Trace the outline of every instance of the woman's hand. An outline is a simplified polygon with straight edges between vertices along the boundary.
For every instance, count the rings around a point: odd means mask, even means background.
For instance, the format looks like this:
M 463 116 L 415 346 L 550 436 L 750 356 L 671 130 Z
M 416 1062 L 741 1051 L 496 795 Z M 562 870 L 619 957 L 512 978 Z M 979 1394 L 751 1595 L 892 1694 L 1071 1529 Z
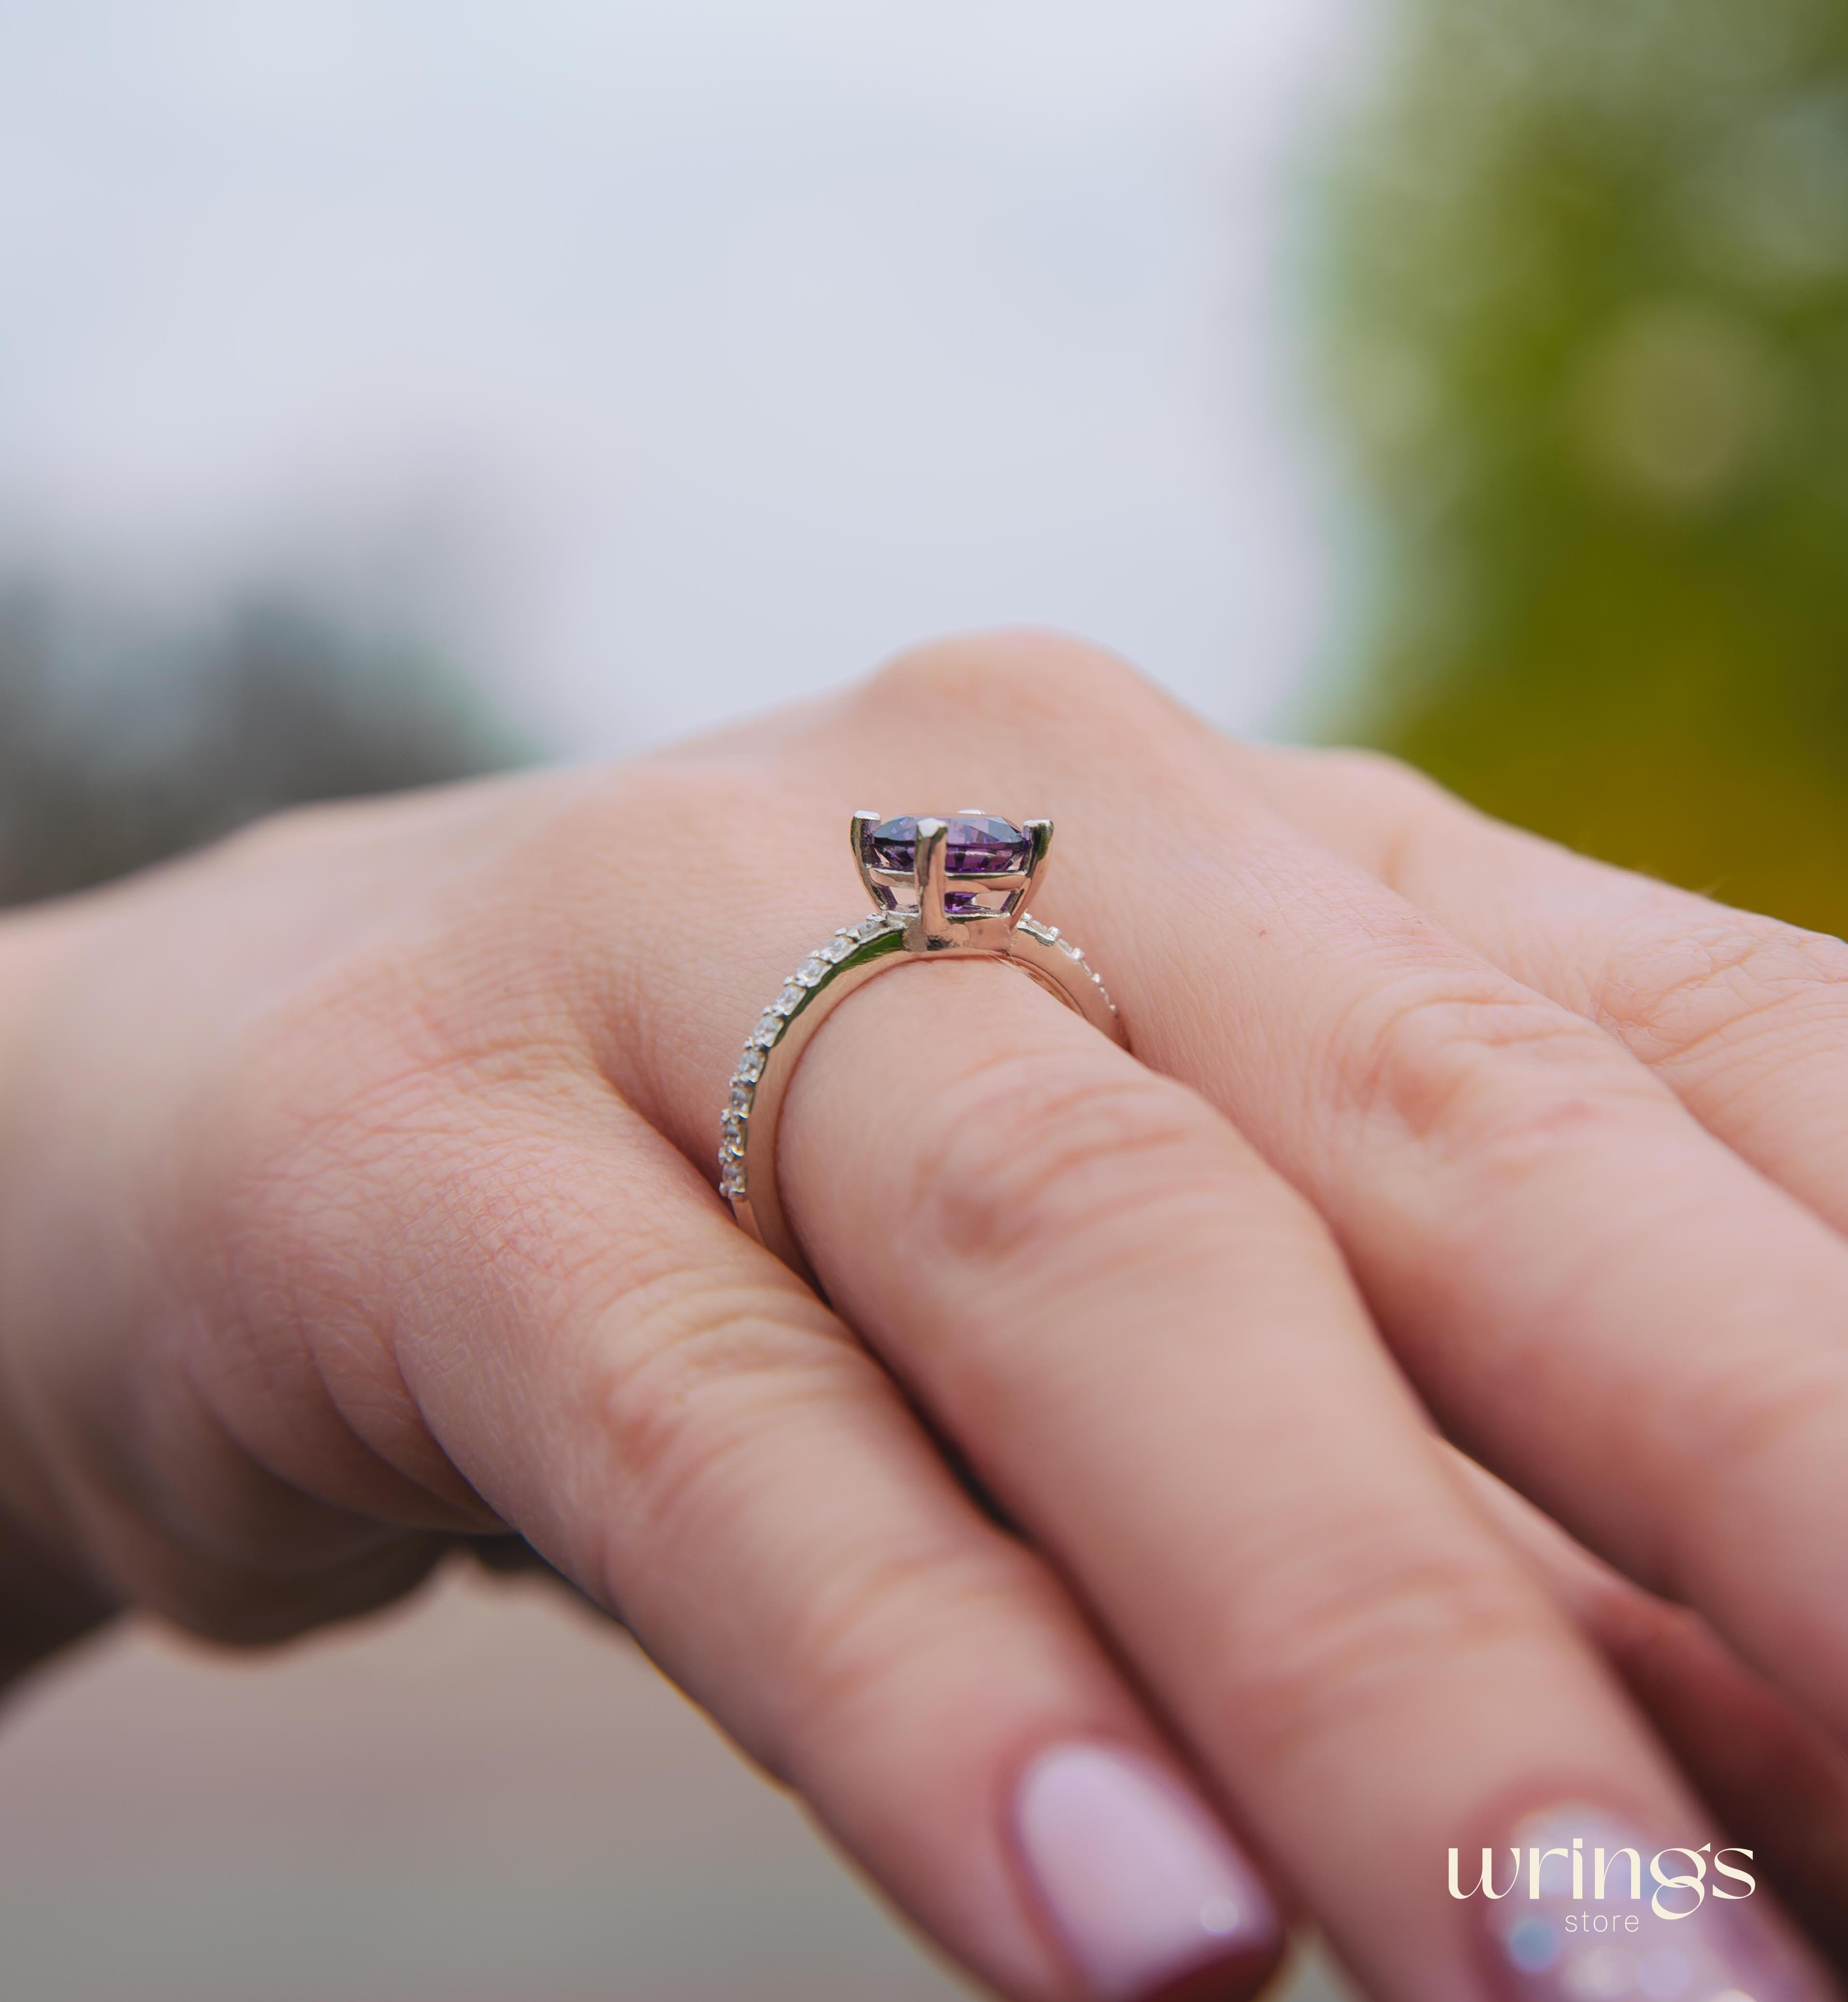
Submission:
M 78 1613 L 105 1594 L 231 1640 L 272 1640 L 402 1592 L 457 1538 L 515 1530 L 634 1633 L 940 1941 L 1009 1996 L 1236 1994 L 1274 1960 L 1276 1910 L 1222 1820 L 1382 1997 L 1567 1996 L 1584 1987 L 1581 1941 L 1542 1965 L 1507 1929 L 1542 1907 L 1452 1897 L 1446 1855 L 1634 1835 L 1641 1852 L 1720 1840 L 1637 1699 L 1654 1708 L 1693 1780 L 1775 1860 L 1798 1907 L 1841 1909 L 1848 1828 L 1848 1603 L 1835 1575 L 1848 1407 L 1848 948 L 1595 867 L 1483 822 L 1392 767 L 1239 748 L 1086 649 L 1015 637 L 929 649 L 849 695 L 642 762 L 288 817 L 184 863 L 0 929 L 0 1505 Z M 872 982 L 826 1023 L 795 1076 L 779 1139 L 783 1200 L 832 1309 L 733 1226 L 710 1184 L 727 1079 L 745 1034 L 795 961 L 860 905 L 841 831 L 851 808 L 929 811 L 969 800 L 1060 828 L 1044 916 L 1079 936 L 1122 1007 L 1132 1059 L 1005 967 L 953 964 Z M 1767 2001 L 1822 1992 L 1757 1896 L 1674 1928 L 1696 1979 Z M 1623 1585 L 1433 1443 L 1431 1421 L 1637 1583 L 1700 1610 L 1726 1646 Z M 971 1498 L 961 1462 L 1020 1533 Z

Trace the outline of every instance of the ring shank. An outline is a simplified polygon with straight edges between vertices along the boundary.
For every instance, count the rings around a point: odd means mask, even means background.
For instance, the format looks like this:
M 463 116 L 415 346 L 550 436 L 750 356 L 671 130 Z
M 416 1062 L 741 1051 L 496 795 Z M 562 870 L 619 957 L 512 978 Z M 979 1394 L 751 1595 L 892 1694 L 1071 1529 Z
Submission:
M 840 1002 L 873 979 L 896 968 L 960 960 L 994 960 L 1013 964 L 1119 1045 L 1128 1048 L 1128 1037 L 1114 1005 L 1080 953 L 1053 929 L 1024 916 L 992 943 L 928 954 L 905 949 L 902 932 L 895 923 L 862 938 L 805 987 L 765 1047 L 775 1015 L 766 1015 L 750 1046 L 762 1050 L 762 1068 L 743 1093 L 747 1109 L 727 1125 L 737 1135 L 733 1165 L 723 1184 L 738 1224 L 811 1284 L 814 1279 L 783 1214 L 776 1169 L 776 1137 L 784 1097 L 808 1041 Z M 734 1107 L 741 1096 L 734 1079 Z

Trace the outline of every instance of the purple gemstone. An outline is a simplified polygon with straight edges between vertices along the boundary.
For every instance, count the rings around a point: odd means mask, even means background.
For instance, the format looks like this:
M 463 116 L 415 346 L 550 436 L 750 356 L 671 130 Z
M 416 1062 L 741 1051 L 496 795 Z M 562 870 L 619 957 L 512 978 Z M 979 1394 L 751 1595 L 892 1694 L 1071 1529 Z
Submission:
M 990 874 L 1025 870 L 1030 853 L 1030 838 L 1009 821 L 992 816 L 978 818 L 957 817 L 946 820 L 945 856 L 947 874 Z M 873 830 L 868 839 L 874 866 L 896 871 L 912 872 L 915 867 L 917 817 L 905 815 L 884 822 Z
M 1025 871 L 1031 858 L 1031 839 L 1020 828 L 999 817 L 947 817 L 945 844 L 945 874 L 987 874 Z M 917 818 L 906 814 L 886 821 L 874 828 L 868 838 L 869 856 L 874 867 L 898 873 L 912 873 L 915 869 Z M 970 910 L 978 907 L 970 891 L 948 891 L 945 906 L 950 910 Z
M 947 875 L 999 875 L 1025 868 L 1033 857 L 1033 841 L 1009 821 L 999 821 L 985 814 L 979 820 L 961 814 L 943 821 L 943 872 Z M 889 869 L 898 875 L 911 875 L 917 867 L 917 814 L 902 812 L 896 821 L 884 821 L 867 835 L 867 854 L 876 869 Z M 944 911 L 975 911 L 981 907 L 975 891 L 949 888 L 942 897 Z M 881 895 L 893 904 L 893 893 L 881 884 Z

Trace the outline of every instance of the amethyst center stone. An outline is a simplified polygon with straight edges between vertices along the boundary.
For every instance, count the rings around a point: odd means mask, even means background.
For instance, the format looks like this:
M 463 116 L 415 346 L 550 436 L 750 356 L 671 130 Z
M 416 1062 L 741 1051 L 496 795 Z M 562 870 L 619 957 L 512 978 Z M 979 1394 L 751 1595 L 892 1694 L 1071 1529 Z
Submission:
M 1023 830 L 1005 819 L 990 816 L 955 816 L 945 818 L 944 865 L 947 877 L 1023 873 L 1030 867 L 1032 840 Z M 867 857 L 873 868 L 901 874 L 915 874 L 918 818 L 904 814 L 873 827 L 867 838 Z M 949 888 L 945 900 L 947 910 L 968 912 L 982 908 L 973 890 Z

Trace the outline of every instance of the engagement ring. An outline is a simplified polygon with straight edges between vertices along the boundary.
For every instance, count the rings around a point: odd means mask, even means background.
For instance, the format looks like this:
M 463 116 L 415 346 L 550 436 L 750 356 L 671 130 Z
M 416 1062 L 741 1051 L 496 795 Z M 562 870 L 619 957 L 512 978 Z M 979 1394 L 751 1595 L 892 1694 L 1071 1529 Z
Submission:
M 734 1075 L 721 1123 L 720 1188 L 739 1225 L 804 1277 L 812 1277 L 783 1218 L 774 1169 L 776 1128 L 784 1093 L 809 1039 L 837 1003 L 868 980 L 894 968 L 947 957 L 992 956 L 1018 967 L 1122 1047 L 1128 1042 L 1116 1007 L 1077 946 L 1026 912 L 1027 898 L 1043 884 L 1054 828 L 1049 820 L 1030 820 L 1020 825 L 969 809 L 946 818 L 855 813 L 849 825 L 851 853 L 875 909 L 856 925 L 842 928 L 798 964 L 751 1032 Z

